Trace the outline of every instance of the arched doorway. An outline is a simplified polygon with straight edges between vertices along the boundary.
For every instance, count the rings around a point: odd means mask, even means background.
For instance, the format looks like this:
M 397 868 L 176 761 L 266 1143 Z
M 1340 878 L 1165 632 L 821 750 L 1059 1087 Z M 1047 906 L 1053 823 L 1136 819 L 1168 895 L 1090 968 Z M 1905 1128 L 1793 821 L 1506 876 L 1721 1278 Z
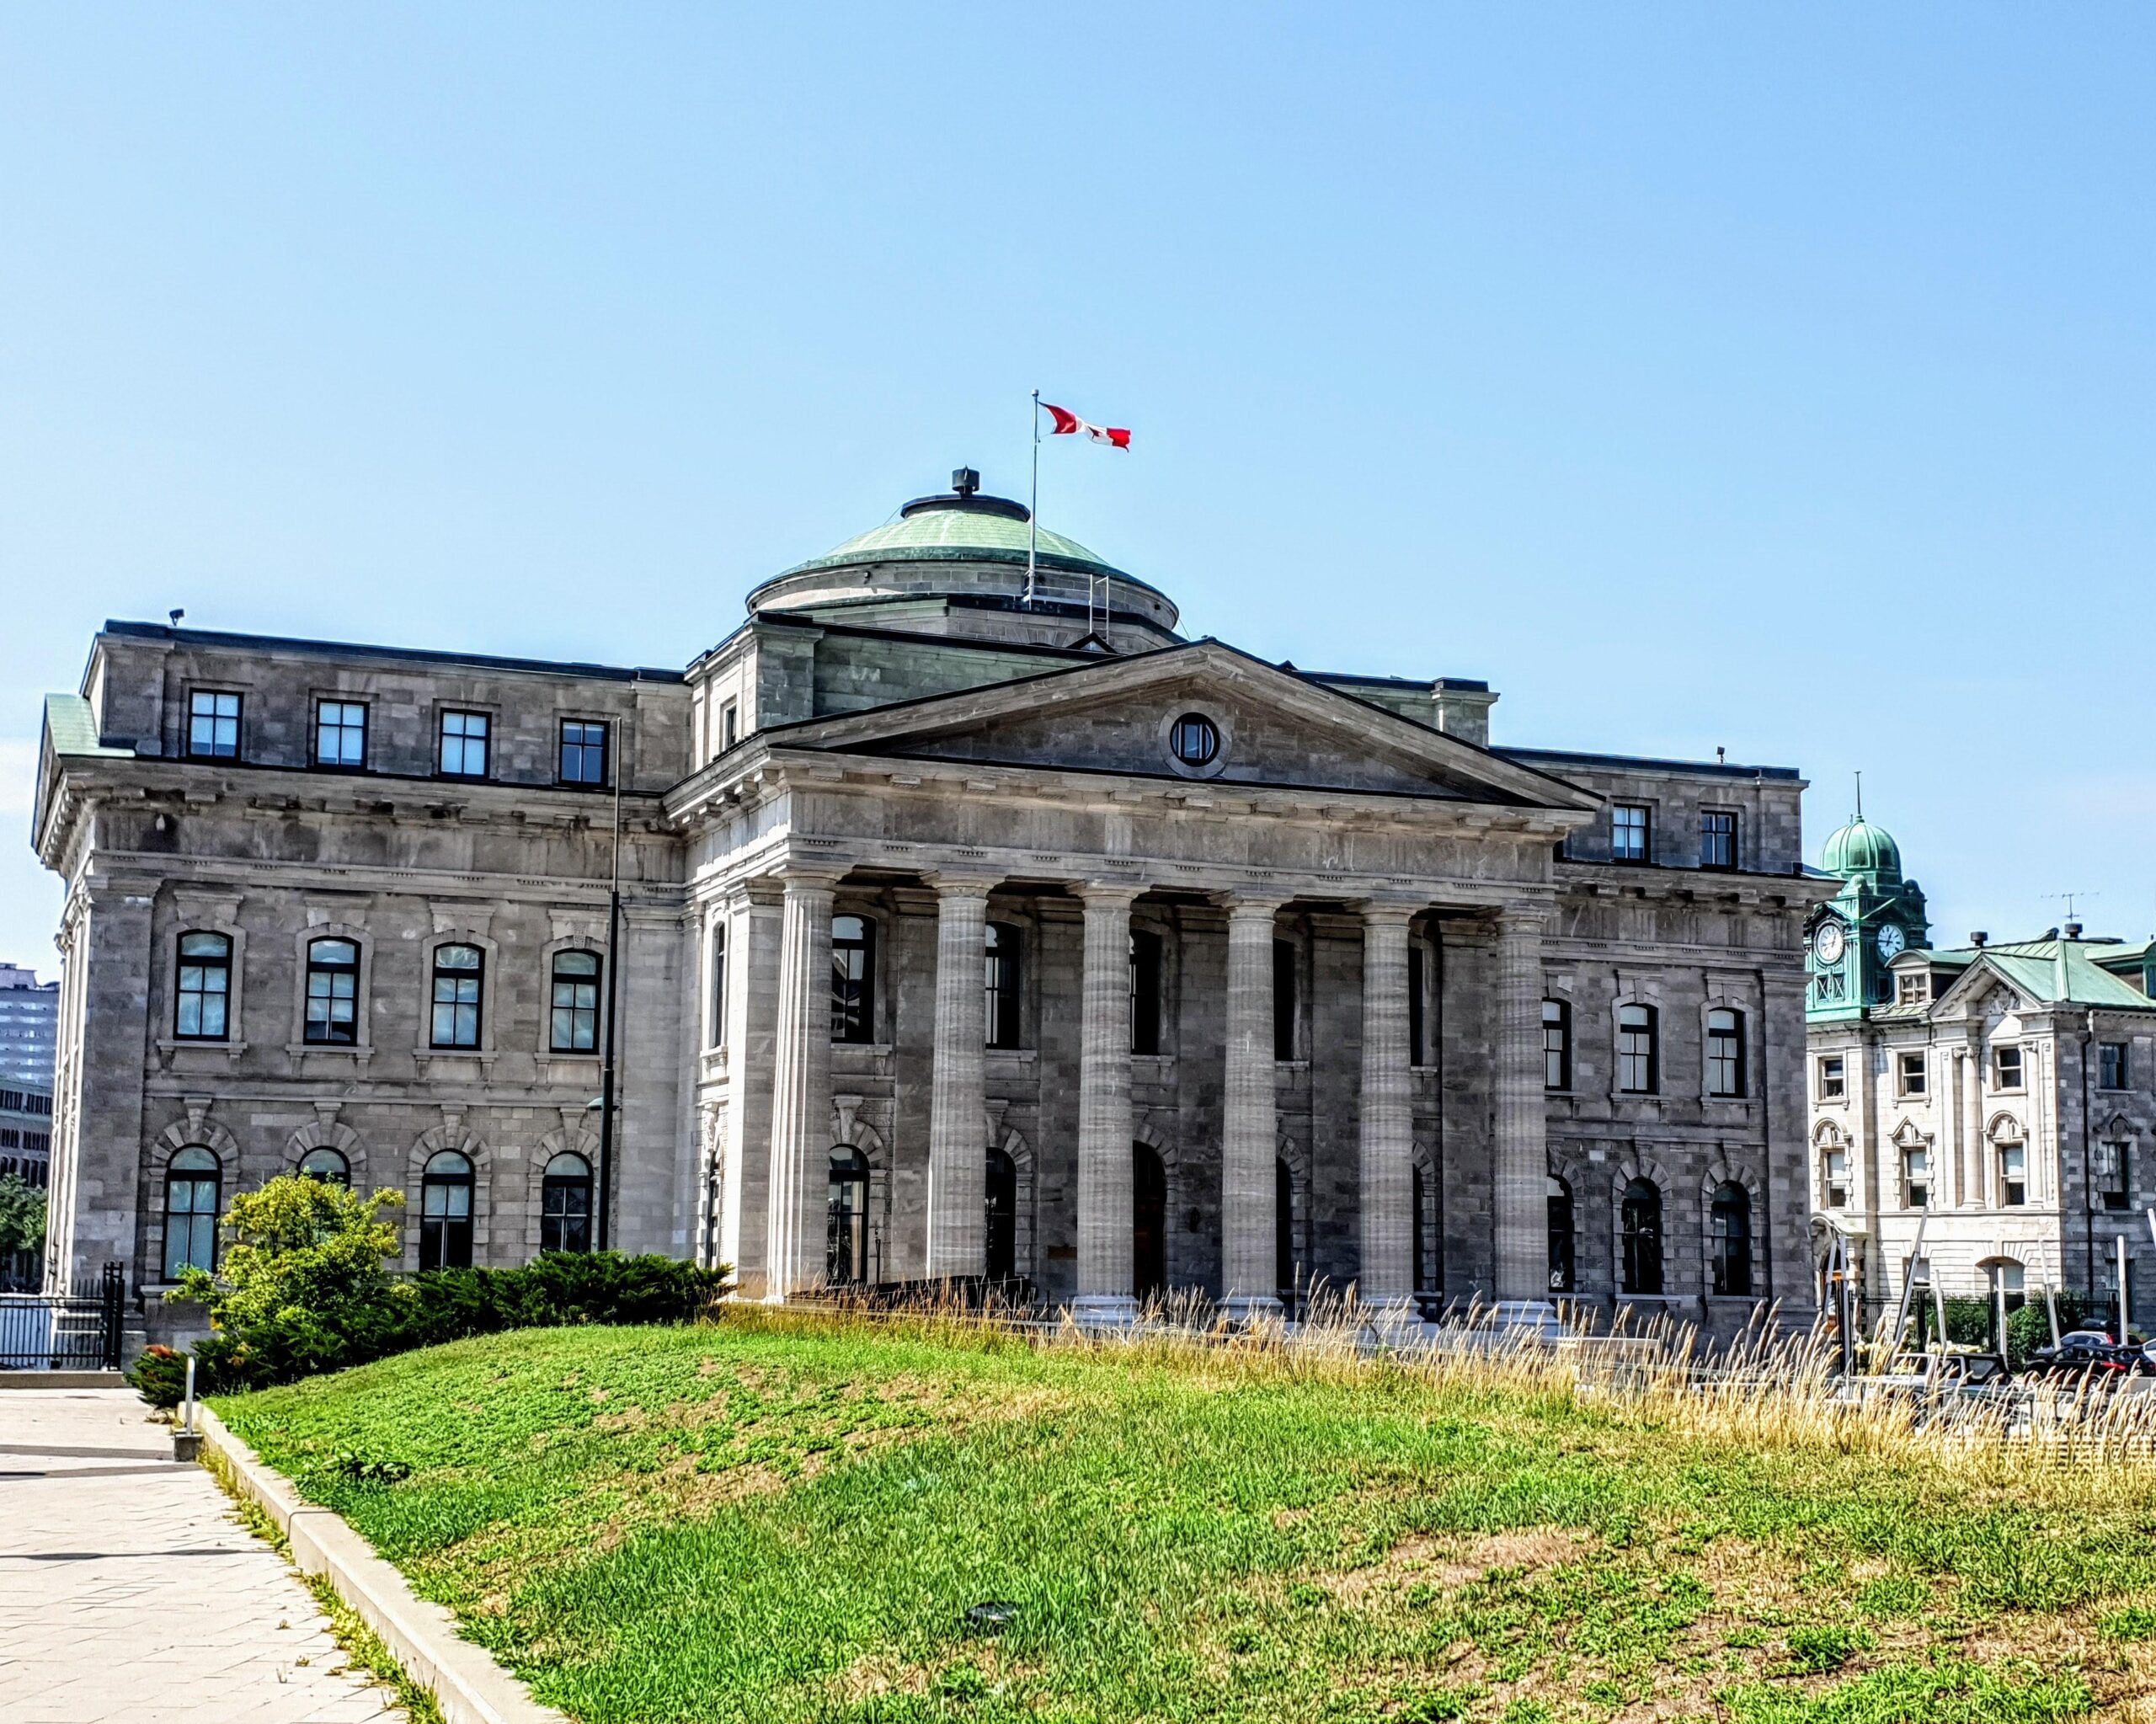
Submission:
M 985 1273 L 991 1281 L 1009 1280 L 1016 1277 L 1016 1236 L 1017 1171 L 1014 1159 L 1002 1149 L 992 1147 L 987 1150 L 985 1193 Z
M 834 1284 L 862 1284 L 867 1279 L 868 1166 L 866 1156 L 857 1148 L 841 1146 L 832 1149 L 830 1158 L 826 1280 Z
M 1165 1290 L 1167 1282 L 1166 1257 L 1167 1192 L 1165 1169 L 1159 1156 L 1144 1143 L 1133 1142 L 1133 1264 L 1134 1291 L 1140 1300 Z

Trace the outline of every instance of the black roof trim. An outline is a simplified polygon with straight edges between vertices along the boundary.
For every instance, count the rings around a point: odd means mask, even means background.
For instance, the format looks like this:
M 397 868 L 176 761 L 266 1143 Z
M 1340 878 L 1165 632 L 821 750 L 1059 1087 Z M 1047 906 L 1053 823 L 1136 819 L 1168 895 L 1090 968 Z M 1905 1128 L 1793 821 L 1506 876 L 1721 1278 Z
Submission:
M 1791 782 L 1801 778 L 1801 770 L 1793 767 L 1759 766 L 1552 750 L 1499 746 L 1491 750 L 1501 756 L 1522 761 L 1540 761 L 1622 768 L 1645 768 L 1738 779 L 1763 778 Z
M 575 661 L 550 661 L 520 658 L 189 628 L 108 619 L 101 632 L 131 638 L 165 641 L 180 644 L 403 660 L 625 682 L 638 681 L 681 685 L 687 680 L 685 671 L 650 667 L 617 667 Z
M 1348 683 L 1362 686 L 1396 687 L 1433 693 L 1440 691 L 1458 691 L 1465 692 L 1489 692 L 1487 681 L 1443 677 L 1428 680 L 1345 673 L 1305 670 L 1284 665 L 1280 667 L 1309 680 L 1326 683 Z

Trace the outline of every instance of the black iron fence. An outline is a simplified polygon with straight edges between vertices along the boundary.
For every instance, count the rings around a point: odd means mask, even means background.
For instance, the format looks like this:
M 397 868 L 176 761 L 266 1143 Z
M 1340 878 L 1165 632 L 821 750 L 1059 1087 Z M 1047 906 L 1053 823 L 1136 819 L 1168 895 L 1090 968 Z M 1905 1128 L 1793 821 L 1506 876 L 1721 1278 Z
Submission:
M 84 1294 L 0 1294 L 0 1370 L 115 1370 L 120 1368 L 125 1282 L 120 1264 L 106 1264 L 95 1291 Z

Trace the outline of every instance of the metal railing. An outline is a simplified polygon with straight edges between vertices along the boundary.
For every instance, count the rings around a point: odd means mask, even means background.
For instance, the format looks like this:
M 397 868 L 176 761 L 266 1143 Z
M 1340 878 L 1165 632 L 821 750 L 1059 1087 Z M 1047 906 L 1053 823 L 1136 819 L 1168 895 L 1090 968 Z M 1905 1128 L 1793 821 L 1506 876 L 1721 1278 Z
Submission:
M 106 1264 L 95 1292 L 86 1294 L 0 1294 L 0 1370 L 116 1370 L 120 1369 L 125 1292 L 124 1274 L 119 1263 Z

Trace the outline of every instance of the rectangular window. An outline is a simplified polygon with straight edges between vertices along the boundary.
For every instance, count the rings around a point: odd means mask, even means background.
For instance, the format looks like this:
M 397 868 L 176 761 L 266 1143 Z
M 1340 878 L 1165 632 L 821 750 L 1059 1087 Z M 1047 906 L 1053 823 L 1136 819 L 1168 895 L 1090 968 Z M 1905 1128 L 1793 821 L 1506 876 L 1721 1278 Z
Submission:
M 176 1038 L 222 1041 L 228 1038 L 232 939 L 221 933 L 191 931 L 179 937 L 174 1035 Z
M 1707 1095 L 1718 1099 L 1743 1098 L 1747 1092 L 1744 1027 L 1742 1015 L 1732 1009 L 1719 1008 L 1710 1011 L 1707 1017 L 1705 1071 Z
M 986 1047 L 1013 1050 L 1021 1045 L 1021 931 L 1012 925 L 990 922 L 985 928 L 985 1023 Z
M 1817 1067 L 1817 1090 L 1821 1100 L 1843 1098 L 1846 1093 L 1845 1061 L 1844 1056 L 1831 1055 L 1820 1058 Z
M 440 715 L 439 771 L 445 777 L 484 778 L 488 774 L 491 718 L 484 713 L 449 710 Z
M 2098 1206 L 2106 1210 L 2122 1211 L 2130 1208 L 2130 1145 L 2124 1141 L 2102 1142 L 2095 1147 L 2092 1172 L 2092 1185 Z
M 1640 805 L 1617 804 L 1613 806 L 1611 854 L 1613 861 L 1644 863 L 1650 859 L 1651 830 L 1649 809 Z
M 1896 979 L 1897 1004 L 1903 1006 L 1924 1004 L 1929 998 L 1929 977 L 1924 973 L 1898 973 Z
M 832 960 L 831 1039 L 837 1043 L 870 1044 L 874 1041 L 874 924 L 868 918 L 855 915 L 837 915 L 831 920 Z
M 1546 999 L 1542 1002 L 1541 1015 L 1545 1057 L 1545 1090 L 1566 1091 L 1572 1087 L 1572 1034 L 1570 1006 L 1566 1001 Z
M 1274 1058 L 1279 1061 L 1293 1060 L 1296 1056 L 1297 982 L 1297 949 L 1293 942 L 1276 940 L 1273 946 Z
M 1658 1034 L 1656 1009 L 1645 1005 L 1628 1005 L 1620 1008 L 1617 1024 L 1618 1091 L 1630 1094 L 1653 1094 L 1658 1092 Z
M 1155 1056 L 1162 1052 L 1163 948 L 1161 936 L 1152 931 L 1134 930 L 1130 936 L 1130 1015 L 1133 1054 Z
M 1898 1054 L 1897 1065 L 1898 1092 L 1902 1097 L 1921 1097 L 1926 1093 L 1928 1075 L 1925 1055 L 1920 1052 L 1904 1052 Z
M 727 1044 L 727 947 L 726 928 L 723 924 L 715 924 L 711 930 L 710 942 L 711 990 L 707 1045 L 715 1049 Z
M 1849 1192 L 1849 1155 L 1845 1148 L 1831 1147 L 1825 1150 L 1823 1172 L 1825 1204 L 1828 1209 L 1843 1209 L 1848 1207 Z
M 1994 1087 L 2000 1090 L 2019 1090 L 2024 1087 L 2024 1070 L 2023 1050 L 2018 1047 L 2001 1047 L 1994 1049 Z
M 463 944 L 444 944 L 435 950 L 432 968 L 431 1045 L 437 1049 L 477 1049 L 480 1046 L 483 984 L 483 954 L 478 947 Z
M 552 963 L 550 1006 L 550 1049 L 554 1052 L 590 1053 L 599 1049 L 602 963 L 598 953 L 580 948 L 558 952 Z
M 2004 1142 L 1999 1145 L 2001 1204 L 2008 1207 L 2019 1207 L 2025 1204 L 2025 1145 L 2019 1142 Z
M 302 1041 L 312 1045 L 352 1046 L 356 1044 L 356 991 L 359 953 L 355 942 L 340 938 L 327 937 L 312 941 L 307 948 L 306 979 L 306 1015 Z
M 242 699 L 238 693 L 196 691 L 190 697 L 188 752 L 194 758 L 234 758 L 237 757 Z
M 1734 811 L 1709 810 L 1702 814 L 1701 867 L 1711 869 L 1735 869 L 1737 866 L 1737 815 Z
M 1905 1208 L 1922 1209 L 1929 1206 L 1929 1148 L 1912 1145 L 1903 1151 L 1903 1166 Z
M 732 748 L 739 739 L 739 712 L 738 702 L 729 700 L 722 707 L 721 719 L 722 751 Z
M 1410 1065 L 1420 1067 L 1428 1063 L 1425 1037 L 1426 954 L 1422 942 L 1411 939 L 1408 949 L 1408 1028 Z
M 602 786 L 606 781 L 607 724 L 598 721 L 564 720 L 560 724 L 558 777 L 562 784 Z
M 346 768 L 364 767 L 366 759 L 367 707 L 363 702 L 326 701 L 317 702 L 315 762 L 318 766 Z
M 2099 1044 L 2099 1087 L 2108 1090 L 2123 1090 L 2129 1087 L 2128 1049 L 2127 1043 L 2121 1042 L 2105 1042 Z

